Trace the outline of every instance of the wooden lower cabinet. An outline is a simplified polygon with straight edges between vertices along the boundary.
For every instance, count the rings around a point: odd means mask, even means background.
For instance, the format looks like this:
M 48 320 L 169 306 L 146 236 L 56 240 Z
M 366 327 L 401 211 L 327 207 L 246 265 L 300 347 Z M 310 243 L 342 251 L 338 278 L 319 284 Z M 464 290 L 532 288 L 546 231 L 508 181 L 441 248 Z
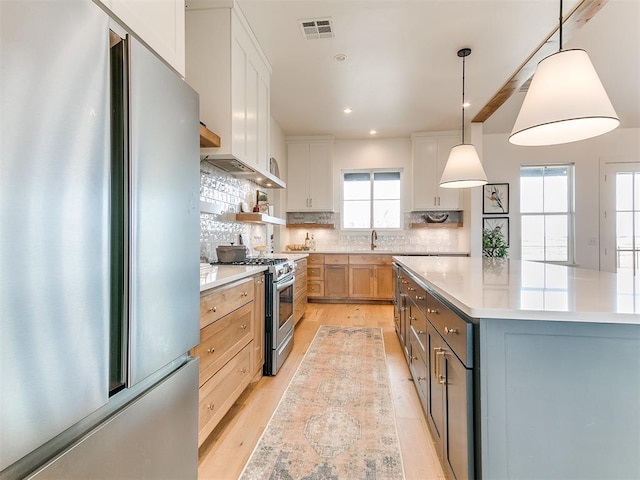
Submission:
M 190 351 L 191 356 L 200 357 L 199 386 L 199 422 L 198 445 L 202 444 L 255 376 L 261 372 L 264 359 L 264 309 L 265 304 L 264 275 L 260 274 L 201 293 L 200 343 Z
M 294 314 L 294 325 L 298 323 L 303 316 L 306 310 L 307 298 L 307 285 L 308 281 L 307 276 L 307 258 L 296 260 L 295 280 L 294 287 L 294 304 L 293 308 Z
M 313 299 L 340 300 L 378 300 L 393 301 L 395 286 L 393 276 L 392 259 L 391 255 L 365 254 L 356 255 L 340 254 L 310 254 L 307 280 L 308 296 Z

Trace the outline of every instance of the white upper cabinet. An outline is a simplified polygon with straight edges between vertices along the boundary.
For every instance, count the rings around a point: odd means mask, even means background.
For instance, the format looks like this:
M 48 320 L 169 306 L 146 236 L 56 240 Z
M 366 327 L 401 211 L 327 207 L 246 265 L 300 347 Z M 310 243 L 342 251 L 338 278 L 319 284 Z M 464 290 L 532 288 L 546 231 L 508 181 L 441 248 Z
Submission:
M 287 188 L 287 211 L 295 212 L 310 211 L 333 211 L 333 138 L 329 137 L 308 140 L 312 137 L 303 137 L 299 139 L 294 137 L 289 137 L 287 144 L 288 153 L 287 158 L 288 165 Z
M 412 181 L 413 201 L 412 210 L 462 210 L 463 206 L 462 189 L 439 188 L 439 182 L 450 152 L 451 148 L 461 143 L 459 134 L 452 134 L 448 132 L 442 133 L 421 133 L 412 135 L 412 152 L 413 174 Z
M 200 93 L 200 111 L 201 121 L 221 138 L 221 146 L 217 148 L 201 149 L 201 153 L 220 158 L 236 158 L 263 171 L 269 171 L 270 115 L 270 83 L 271 67 L 236 2 L 211 2 L 201 8 L 189 8 L 186 13 L 186 81 Z
M 185 72 L 185 0 L 165 0 L 159 1 L 137 0 L 96 0 L 107 8 L 129 31 L 133 32 L 170 65 L 184 78 Z

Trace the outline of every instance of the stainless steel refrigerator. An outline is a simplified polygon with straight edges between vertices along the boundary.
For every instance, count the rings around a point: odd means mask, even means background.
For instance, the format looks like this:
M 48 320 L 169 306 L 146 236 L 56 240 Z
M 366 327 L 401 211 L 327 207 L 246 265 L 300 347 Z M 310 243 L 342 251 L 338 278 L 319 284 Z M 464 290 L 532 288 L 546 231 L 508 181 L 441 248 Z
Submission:
M 0 478 L 197 478 L 197 360 L 189 357 L 188 350 L 199 342 L 199 153 L 197 93 L 140 42 L 130 36 L 91 0 L 0 0 Z

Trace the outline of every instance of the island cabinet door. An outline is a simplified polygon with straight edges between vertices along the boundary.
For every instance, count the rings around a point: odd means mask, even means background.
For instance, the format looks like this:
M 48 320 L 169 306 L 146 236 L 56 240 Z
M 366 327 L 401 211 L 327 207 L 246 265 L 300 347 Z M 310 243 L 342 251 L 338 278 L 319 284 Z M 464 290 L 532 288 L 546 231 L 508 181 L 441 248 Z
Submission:
M 444 439 L 445 418 L 444 417 L 444 379 L 440 377 L 445 371 L 442 367 L 446 345 L 434 328 L 429 323 L 427 335 L 427 352 L 429 356 L 428 364 L 429 368 L 428 393 L 428 409 L 427 413 L 428 423 L 434 439 L 439 456 L 442 457 L 442 447 Z

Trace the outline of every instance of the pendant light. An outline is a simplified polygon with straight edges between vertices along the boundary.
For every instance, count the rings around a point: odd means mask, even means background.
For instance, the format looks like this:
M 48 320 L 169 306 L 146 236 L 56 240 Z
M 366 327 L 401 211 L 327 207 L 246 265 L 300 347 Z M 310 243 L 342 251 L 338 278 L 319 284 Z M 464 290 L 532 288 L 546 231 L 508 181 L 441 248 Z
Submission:
M 552 145 L 573 142 L 597 136 L 615 129 L 620 123 L 616 113 L 586 51 L 579 49 L 562 51 L 562 33 L 563 13 L 562 0 L 560 0 L 559 39 L 559 51 L 540 61 L 534 75 L 509 139 L 512 144 L 526 146 Z
M 474 145 L 464 143 L 465 128 L 464 114 L 465 106 L 465 58 L 470 55 L 472 49 L 464 48 L 457 52 L 458 57 L 461 57 L 463 61 L 462 78 L 462 143 L 452 148 L 442 175 L 439 186 L 445 188 L 466 188 L 480 186 L 488 183 L 487 178 Z

